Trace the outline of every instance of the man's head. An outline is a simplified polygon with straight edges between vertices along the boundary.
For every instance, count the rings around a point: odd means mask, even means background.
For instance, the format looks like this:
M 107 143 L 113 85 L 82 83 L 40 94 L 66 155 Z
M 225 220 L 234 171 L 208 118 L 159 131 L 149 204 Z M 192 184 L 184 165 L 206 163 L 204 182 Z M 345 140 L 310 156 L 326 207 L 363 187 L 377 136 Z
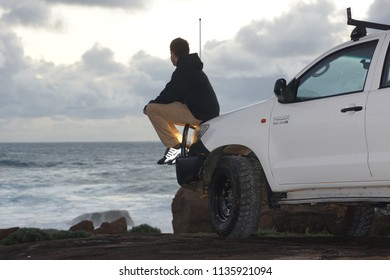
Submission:
M 189 45 L 187 41 L 181 38 L 177 38 L 173 40 L 170 45 L 171 57 L 172 64 L 176 66 L 178 59 L 181 57 L 189 54 Z

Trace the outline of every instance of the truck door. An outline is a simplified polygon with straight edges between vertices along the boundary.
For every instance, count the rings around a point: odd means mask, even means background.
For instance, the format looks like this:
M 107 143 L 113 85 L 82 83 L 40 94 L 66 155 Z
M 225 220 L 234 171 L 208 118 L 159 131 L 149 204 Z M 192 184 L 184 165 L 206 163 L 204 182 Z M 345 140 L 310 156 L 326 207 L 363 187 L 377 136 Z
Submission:
M 317 63 L 297 79 L 295 102 L 287 104 L 275 103 L 271 119 L 269 148 L 271 168 L 275 179 L 278 184 L 315 184 L 317 188 L 324 184 L 343 182 L 364 181 L 371 179 L 367 160 L 368 154 L 365 133 L 365 117 L 368 86 L 365 87 L 366 82 L 378 40 L 353 45 L 332 53 Z
M 374 85 L 377 89 L 370 92 L 368 99 L 367 106 L 366 128 L 367 132 L 367 142 L 369 157 L 369 165 L 374 180 L 386 181 L 390 181 L 390 108 L 389 110 L 390 102 L 390 47 L 388 47 L 390 38 L 386 38 L 386 48 L 383 48 L 381 57 L 386 57 L 383 64 L 378 65 L 378 70 L 375 77 Z

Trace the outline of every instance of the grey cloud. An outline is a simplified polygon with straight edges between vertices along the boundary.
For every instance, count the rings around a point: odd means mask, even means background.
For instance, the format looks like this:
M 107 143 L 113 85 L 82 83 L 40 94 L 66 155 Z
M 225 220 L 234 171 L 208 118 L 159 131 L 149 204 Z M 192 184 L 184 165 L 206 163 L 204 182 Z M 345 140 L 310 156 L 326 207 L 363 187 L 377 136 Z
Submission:
M 241 29 L 236 38 L 237 42 L 247 51 L 260 54 L 264 56 L 270 55 L 271 56 L 285 57 L 289 56 L 313 54 L 321 50 L 326 46 L 332 45 L 334 41 L 332 35 L 339 32 L 342 27 L 339 23 L 334 23 L 330 22 L 329 17 L 335 10 L 335 6 L 327 1 L 320 1 L 307 4 L 299 2 L 288 13 L 284 14 L 272 21 L 268 20 L 264 20 L 256 21 L 249 25 Z
M 4 77 L 4 76 L 15 72 L 25 67 L 27 62 L 24 57 L 24 54 L 20 39 L 13 33 L 5 30 L 1 30 L 0 33 L 0 77 Z
M 122 118 L 128 116 L 142 115 L 142 108 L 151 97 L 157 95 L 163 86 L 163 78 L 150 74 L 147 69 L 138 69 L 136 65 L 142 65 L 141 60 L 125 65 L 114 61 L 112 51 L 97 44 L 83 54 L 82 60 L 72 65 L 57 65 L 43 61 L 31 60 L 25 57 L 19 40 L 13 33 L 1 34 L 0 41 L 0 81 L 2 85 L 0 89 L 0 119 L 20 118 L 53 117 L 66 117 L 90 119 Z M 166 77 L 170 74 L 161 72 L 159 75 Z M 153 59 L 149 57 L 145 60 L 146 64 Z M 157 66 L 160 60 L 155 59 Z
M 35 27 L 42 27 L 56 29 L 62 28 L 64 24 L 61 20 L 53 17 L 52 14 L 52 6 L 57 4 L 86 6 L 93 7 L 111 8 L 134 9 L 140 9 L 145 8 L 149 1 L 147 0 L 16 0 L 0 0 L 0 8 L 2 8 L 3 12 L 0 16 L 1 21 L 9 25 L 19 25 Z
M 51 9 L 45 2 L 41 1 L 35 1 L 21 0 L 17 1 L 7 0 L 0 0 L 0 5 L 4 10 L 2 16 L 0 17 L 1 21 L 9 25 L 22 25 L 35 27 L 39 27 L 43 26 L 53 28 L 59 28 L 62 26 L 62 22 L 59 20 L 51 17 Z
M 13 33 L 2 31 L 0 31 L 0 85 L 1 83 L 0 92 L 0 117 L 1 115 L 2 108 L 9 110 L 14 106 L 17 106 L 18 100 L 18 96 L 13 94 L 17 88 L 17 84 L 13 83 L 12 81 L 15 75 L 18 75 L 21 71 L 27 67 L 28 63 L 24 57 L 23 49 L 22 49 L 20 41 Z
M 131 67 L 133 70 L 133 75 L 137 75 L 137 79 L 132 79 L 132 83 L 134 91 L 138 97 L 145 101 L 145 105 L 150 100 L 155 98 L 161 91 L 166 82 L 170 79 L 170 75 L 174 69 L 170 61 L 151 56 L 143 51 L 140 51 L 134 55 L 131 60 Z
M 345 9 L 337 10 L 335 6 L 328 1 L 313 1 L 309 3 L 298 3 L 287 12 L 271 20 L 262 19 L 254 21 L 241 29 L 233 39 L 220 42 L 216 41 L 206 42 L 203 53 L 206 67 L 213 76 L 226 79 L 239 78 L 274 77 L 284 77 L 288 80 L 319 55 L 333 46 L 350 39 L 344 35 L 348 29 Z M 340 22 L 331 21 L 331 15 L 341 19 L 341 14 L 345 20 Z M 267 86 L 268 91 L 272 91 L 273 83 Z
M 148 74 L 152 77 L 154 77 L 158 79 L 161 78 L 164 80 L 168 79 L 167 73 L 172 72 L 174 69 L 171 63 L 168 59 L 165 60 L 158 58 L 152 56 L 143 51 L 138 51 L 132 58 L 132 66 Z
M 388 0 L 376 0 L 371 6 L 368 12 L 368 21 L 376 22 L 386 24 L 390 24 L 390 11 L 388 8 L 388 4 L 389 6 Z M 352 17 L 353 15 L 353 9 L 352 11 Z
M 85 70 L 99 76 L 112 75 L 125 71 L 125 67 L 123 64 L 119 63 L 114 60 L 114 53 L 108 48 L 104 48 L 97 43 L 93 48 L 84 53 L 82 57 L 82 64 Z

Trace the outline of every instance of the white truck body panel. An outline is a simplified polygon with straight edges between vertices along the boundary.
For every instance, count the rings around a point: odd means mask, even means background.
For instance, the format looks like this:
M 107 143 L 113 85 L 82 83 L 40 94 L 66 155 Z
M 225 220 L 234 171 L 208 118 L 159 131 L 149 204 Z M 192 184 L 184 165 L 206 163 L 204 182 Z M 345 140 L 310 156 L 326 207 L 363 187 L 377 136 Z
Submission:
M 375 40 L 378 42 L 369 65 L 369 69 L 366 75 L 364 87 L 362 91 L 315 99 L 308 101 L 283 104 L 274 98 L 225 114 L 207 122 L 210 126 L 201 139 L 206 148 L 211 151 L 223 146 L 240 145 L 247 147 L 255 153 L 263 168 L 272 192 L 288 192 L 287 200 L 298 201 L 306 197 L 324 201 L 338 201 L 336 197 L 361 200 L 365 198 L 390 198 L 390 108 L 390 87 L 380 88 L 381 75 L 388 50 L 389 36 L 384 32 L 374 36 L 367 36 L 356 42 L 348 42 L 330 50 L 315 60 L 296 76 L 297 80 L 318 63 L 341 50 Z M 340 112 L 344 108 L 357 107 L 362 107 L 360 111 Z

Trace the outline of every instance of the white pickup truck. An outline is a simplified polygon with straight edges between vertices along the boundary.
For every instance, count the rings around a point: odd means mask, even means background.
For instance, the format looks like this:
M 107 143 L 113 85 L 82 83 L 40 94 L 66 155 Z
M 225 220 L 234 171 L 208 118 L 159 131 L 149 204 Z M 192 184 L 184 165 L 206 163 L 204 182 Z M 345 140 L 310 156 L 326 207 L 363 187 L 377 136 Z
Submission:
M 176 163 L 177 180 L 181 186 L 194 190 L 199 189 L 208 195 L 212 223 L 219 236 L 234 237 L 246 237 L 257 230 L 259 212 L 262 206 L 261 193 L 266 194 L 268 207 L 280 208 L 286 205 L 305 205 L 322 209 L 330 233 L 357 236 L 365 235 L 370 228 L 375 209 L 388 206 L 390 200 L 390 26 L 352 19 L 350 9 L 347 9 L 348 24 L 356 26 L 351 35 L 351 40 L 326 52 L 301 71 L 287 84 L 284 79 L 277 80 L 274 89 L 275 97 L 220 116 L 200 125 L 194 132 L 189 152 L 183 149 L 183 153 Z M 366 36 L 366 28 L 386 30 Z

